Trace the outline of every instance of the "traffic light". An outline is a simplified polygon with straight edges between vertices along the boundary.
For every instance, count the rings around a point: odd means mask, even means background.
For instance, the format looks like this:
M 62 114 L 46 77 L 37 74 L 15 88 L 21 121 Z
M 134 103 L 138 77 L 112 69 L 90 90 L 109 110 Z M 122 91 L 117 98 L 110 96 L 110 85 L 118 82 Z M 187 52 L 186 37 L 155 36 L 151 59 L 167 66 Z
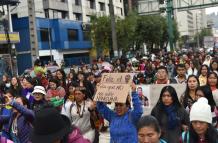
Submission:
M 165 0 L 159 0 L 159 4 L 164 4 Z

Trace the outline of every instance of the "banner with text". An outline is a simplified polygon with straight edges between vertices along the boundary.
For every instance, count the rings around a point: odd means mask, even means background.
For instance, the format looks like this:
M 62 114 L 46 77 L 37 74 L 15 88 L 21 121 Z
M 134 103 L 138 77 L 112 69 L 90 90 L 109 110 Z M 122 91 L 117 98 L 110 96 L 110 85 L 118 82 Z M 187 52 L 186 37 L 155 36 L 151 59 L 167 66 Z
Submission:
M 101 81 L 98 87 L 97 86 L 97 91 L 94 98 L 95 101 L 108 102 L 114 102 L 125 103 L 126 101 L 126 99 L 129 93 L 130 92 L 133 75 L 132 73 L 104 73 L 102 76 Z

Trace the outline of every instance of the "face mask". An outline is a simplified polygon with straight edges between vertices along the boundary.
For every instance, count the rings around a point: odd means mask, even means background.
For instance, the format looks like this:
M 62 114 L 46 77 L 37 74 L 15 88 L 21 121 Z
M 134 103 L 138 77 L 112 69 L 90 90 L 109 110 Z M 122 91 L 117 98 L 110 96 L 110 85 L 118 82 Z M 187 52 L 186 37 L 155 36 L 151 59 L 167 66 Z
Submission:
M 9 88 L 10 87 L 10 83 L 6 83 L 6 87 Z

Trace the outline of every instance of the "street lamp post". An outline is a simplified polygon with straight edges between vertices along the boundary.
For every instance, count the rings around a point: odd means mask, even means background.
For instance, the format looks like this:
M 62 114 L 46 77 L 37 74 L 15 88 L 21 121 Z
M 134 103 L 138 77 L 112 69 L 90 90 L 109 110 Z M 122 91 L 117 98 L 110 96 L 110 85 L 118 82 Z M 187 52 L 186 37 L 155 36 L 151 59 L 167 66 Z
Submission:
M 166 8 L 167 14 L 168 28 L 168 37 L 169 35 L 168 40 L 169 38 L 168 42 L 169 40 L 170 50 L 173 51 L 174 50 L 173 39 L 174 39 L 173 32 L 173 22 L 172 18 L 173 14 L 173 2 L 174 1 L 170 0 L 165 1 L 167 2 L 167 10 Z
M 114 57 L 120 57 L 120 55 L 117 44 L 117 38 L 115 24 L 114 8 L 113 4 L 113 0 L 109 0 L 109 8 L 111 20 L 111 24 L 112 34 L 112 44 L 113 42 L 112 47 L 114 55 Z

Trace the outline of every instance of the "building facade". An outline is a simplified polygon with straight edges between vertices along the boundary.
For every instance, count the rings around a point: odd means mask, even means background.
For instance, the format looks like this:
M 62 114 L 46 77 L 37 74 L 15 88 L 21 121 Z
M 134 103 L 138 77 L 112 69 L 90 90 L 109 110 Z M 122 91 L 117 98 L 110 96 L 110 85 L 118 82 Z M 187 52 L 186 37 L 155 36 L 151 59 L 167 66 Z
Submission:
M 109 0 L 34 0 L 35 6 L 35 16 L 43 18 L 56 19 L 56 18 L 61 19 L 75 20 L 78 21 L 89 22 L 90 20 L 91 15 L 103 16 L 104 15 L 109 15 Z M 28 15 L 28 0 L 22 0 L 20 4 L 17 7 L 13 8 L 13 14 L 17 14 L 17 17 L 27 17 Z M 113 0 L 114 10 L 115 15 L 120 16 L 118 17 L 124 18 L 124 9 L 123 0 Z
M 178 28 L 181 37 L 186 37 L 187 41 L 188 42 L 192 41 L 194 37 L 194 35 L 202 29 L 206 27 L 207 27 L 206 21 L 206 16 L 205 9 L 194 10 L 190 10 L 188 9 L 184 11 L 179 11 L 178 9 L 174 9 L 174 18 L 177 22 L 178 26 Z M 158 1 L 159 0 L 145 2 L 142 0 L 141 0 L 137 3 L 139 4 L 138 8 L 138 12 L 142 14 L 144 13 L 148 13 L 157 14 L 160 8 L 165 7 L 166 9 L 166 3 L 160 5 Z M 178 4 L 177 1 L 173 1 L 173 7 L 178 7 L 178 5 L 183 5 L 182 3 L 186 3 L 183 1 L 178 1 L 181 2 Z M 163 15 L 165 15 L 164 13 Z M 187 46 L 189 46 L 188 44 Z
M 14 31 L 20 32 L 21 42 L 16 45 L 18 62 L 18 71 L 20 75 L 25 69 L 32 67 L 34 59 L 33 54 L 46 62 L 51 60 L 55 60 L 59 65 L 63 60 L 66 64 L 66 66 L 71 66 L 72 64 L 89 63 L 89 53 L 92 46 L 88 34 L 88 30 L 86 24 L 88 24 L 92 15 L 102 16 L 105 15 L 109 15 L 109 0 L 33 0 L 22 0 L 20 4 L 16 7 L 11 7 L 12 14 L 13 20 L 13 27 Z M 115 15 L 124 18 L 124 11 L 123 0 L 113 0 L 114 9 Z M 28 61 L 22 61 L 23 58 L 32 59 Z M 25 64 L 22 62 L 28 62 Z M 36 52 L 34 53 L 34 49 Z M 37 44 L 35 42 L 36 40 Z

